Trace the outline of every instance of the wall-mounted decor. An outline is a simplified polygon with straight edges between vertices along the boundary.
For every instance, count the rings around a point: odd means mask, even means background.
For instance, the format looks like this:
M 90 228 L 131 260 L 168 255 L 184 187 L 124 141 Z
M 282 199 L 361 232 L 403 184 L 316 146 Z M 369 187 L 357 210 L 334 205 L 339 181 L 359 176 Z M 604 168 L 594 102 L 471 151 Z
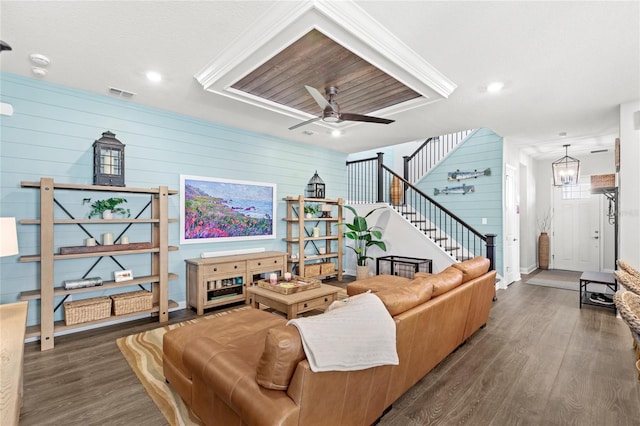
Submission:
M 182 175 L 180 179 L 180 221 L 181 229 L 180 244 L 232 241 L 237 240 L 269 239 L 275 238 L 276 184 Z
M 448 172 L 448 180 L 451 181 L 455 180 L 459 181 L 464 179 L 468 179 L 475 178 L 482 176 L 491 176 L 491 168 L 486 169 L 482 171 L 475 170 L 473 171 L 460 171 L 459 169 L 454 172 Z
M 476 192 L 475 191 L 474 185 L 467 185 L 463 184 L 462 186 L 449 188 L 450 187 L 446 187 L 442 189 L 434 188 L 434 195 L 445 194 L 445 195 L 454 194 L 464 194 Z

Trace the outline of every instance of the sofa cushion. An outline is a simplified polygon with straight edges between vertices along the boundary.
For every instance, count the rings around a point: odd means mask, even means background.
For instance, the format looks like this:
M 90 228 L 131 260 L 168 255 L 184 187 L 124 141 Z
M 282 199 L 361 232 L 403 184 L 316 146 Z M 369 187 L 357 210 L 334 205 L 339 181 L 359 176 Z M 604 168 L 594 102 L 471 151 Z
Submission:
M 463 272 L 463 278 L 462 282 L 465 283 L 482 275 L 488 272 L 490 265 L 489 259 L 481 256 L 479 256 L 472 259 L 463 262 L 454 264 L 451 266 Z
M 432 297 L 434 298 L 455 288 L 462 284 L 463 280 L 463 272 L 456 268 L 449 266 L 438 274 L 434 274 L 428 279 L 430 283 L 432 283 L 434 288 Z
M 428 278 L 416 278 L 407 284 L 384 290 L 375 293 L 382 301 L 391 316 L 395 316 L 431 299 L 433 292 L 433 285 Z
M 408 278 L 392 275 L 384 274 L 379 275 L 352 282 L 347 285 L 347 295 L 352 296 L 369 291 L 376 293 L 390 288 L 394 288 L 399 285 L 408 284 L 411 280 Z
M 256 381 L 263 387 L 276 390 L 286 390 L 297 365 L 305 356 L 300 336 L 296 327 L 283 325 L 272 328 L 269 330 L 265 339 L 265 349 L 259 361 L 256 373 Z

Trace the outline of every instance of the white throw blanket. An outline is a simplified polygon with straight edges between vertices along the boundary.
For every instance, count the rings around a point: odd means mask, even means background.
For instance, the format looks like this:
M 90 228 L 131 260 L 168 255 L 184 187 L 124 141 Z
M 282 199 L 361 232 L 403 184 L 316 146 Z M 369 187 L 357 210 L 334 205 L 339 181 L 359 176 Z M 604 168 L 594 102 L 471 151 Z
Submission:
M 354 298 L 341 307 L 316 316 L 292 319 L 287 323 L 297 327 L 300 333 L 303 345 L 311 370 L 315 372 L 328 371 L 349 371 L 360 370 L 382 365 L 397 365 L 399 362 L 396 349 L 396 336 L 395 323 L 380 299 L 373 294 L 363 294 Z

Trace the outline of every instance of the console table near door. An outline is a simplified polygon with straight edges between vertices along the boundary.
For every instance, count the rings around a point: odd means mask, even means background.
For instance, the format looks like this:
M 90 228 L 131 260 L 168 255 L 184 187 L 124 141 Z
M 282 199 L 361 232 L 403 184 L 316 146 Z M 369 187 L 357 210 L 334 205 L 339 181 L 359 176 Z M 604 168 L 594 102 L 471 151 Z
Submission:
M 588 290 L 588 286 L 592 284 L 597 284 L 604 285 L 614 293 L 618 290 L 617 282 L 612 273 L 585 271 L 580 277 L 580 307 L 581 309 L 583 304 L 587 304 L 600 307 L 612 309 L 616 312 L 616 308 L 615 304 L 609 305 L 598 304 L 590 301 L 589 298 L 592 292 Z
M 0 367 L 0 418 L 3 425 L 18 425 L 22 396 L 24 344 L 28 302 L 20 302 L 0 305 L 0 356 L 1 360 Z

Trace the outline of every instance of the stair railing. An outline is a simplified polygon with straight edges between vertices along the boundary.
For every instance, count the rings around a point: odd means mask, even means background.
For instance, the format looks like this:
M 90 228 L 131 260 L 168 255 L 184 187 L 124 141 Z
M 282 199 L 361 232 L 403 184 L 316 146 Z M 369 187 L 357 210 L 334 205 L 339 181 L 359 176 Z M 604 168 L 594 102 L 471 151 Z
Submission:
M 412 183 L 416 183 L 444 158 L 470 134 L 475 130 L 473 129 L 463 131 L 439 136 L 431 137 L 426 140 L 417 148 L 413 154 L 403 157 L 404 163 L 404 179 Z
M 471 257 L 484 256 L 490 260 L 491 270 L 495 269 L 495 234 L 482 234 L 399 175 L 394 172 L 383 164 L 383 153 L 377 153 L 376 157 L 347 162 L 348 180 L 348 203 L 353 204 L 376 203 L 386 203 L 390 205 L 411 223 L 428 237 L 458 260 L 464 260 Z

